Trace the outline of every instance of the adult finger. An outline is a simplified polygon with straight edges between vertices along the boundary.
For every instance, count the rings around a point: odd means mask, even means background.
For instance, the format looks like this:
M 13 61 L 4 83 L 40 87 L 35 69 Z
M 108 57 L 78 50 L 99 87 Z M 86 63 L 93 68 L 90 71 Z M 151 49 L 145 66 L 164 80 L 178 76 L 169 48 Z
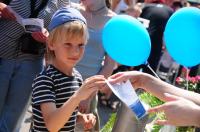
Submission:
M 178 96 L 167 93 L 164 93 L 164 94 L 166 101 L 174 101 L 178 100 L 183 99 L 182 97 L 178 97 Z
M 118 83 L 121 82 L 127 81 L 128 79 L 128 78 L 124 76 L 123 77 L 124 73 L 118 73 L 108 78 L 108 82 L 112 84 Z
M 160 112 L 165 110 L 166 106 L 164 103 L 163 105 L 155 106 L 157 107 L 149 108 L 147 111 L 150 113 L 155 113 Z
M 159 125 L 170 125 L 169 121 L 167 120 L 157 120 L 155 123 Z

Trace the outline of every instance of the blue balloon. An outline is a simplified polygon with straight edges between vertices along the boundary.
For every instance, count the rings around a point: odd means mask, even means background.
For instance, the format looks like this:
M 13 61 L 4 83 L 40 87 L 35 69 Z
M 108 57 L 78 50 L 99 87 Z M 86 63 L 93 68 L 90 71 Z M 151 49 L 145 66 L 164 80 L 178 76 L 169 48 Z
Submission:
M 200 11 L 198 8 L 190 7 L 186 7 L 188 8 L 184 8 L 180 9 L 171 16 L 167 23 L 164 34 L 164 38 L 166 45 L 166 47 L 169 53 L 175 61 L 184 66 L 189 67 L 196 66 L 194 65 L 200 64 Z
M 102 40 L 103 38 L 103 45 L 105 50 L 110 56 L 113 59 L 117 62 L 124 65 L 131 66 L 138 66 L 138 65 L 146 63 L 147 60 L 149 56 L 151 48 L 151 44 L 149 35 L 147 31 L 143 25 L 136 19 L 130 16 L 126 15 L 117 15 L 108 21 L 105 25 L 103 31 Z

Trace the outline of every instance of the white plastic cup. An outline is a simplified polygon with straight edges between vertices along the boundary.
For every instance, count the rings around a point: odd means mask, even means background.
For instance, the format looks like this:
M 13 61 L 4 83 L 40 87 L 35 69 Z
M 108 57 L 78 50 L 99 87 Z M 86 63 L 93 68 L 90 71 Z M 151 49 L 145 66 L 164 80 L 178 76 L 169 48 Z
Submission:
M 129 80 L 124 83 L 122 83 L 111 85 L 108 81 L 107 83 L 108 85 L 116 96 L 126 104 L 134 113 L 138 120 L 139 119 L 140 119 L 146 115 L 147 113 L 145 108 L 139 99 L 133 87 L 132 86 L 132 85 Z

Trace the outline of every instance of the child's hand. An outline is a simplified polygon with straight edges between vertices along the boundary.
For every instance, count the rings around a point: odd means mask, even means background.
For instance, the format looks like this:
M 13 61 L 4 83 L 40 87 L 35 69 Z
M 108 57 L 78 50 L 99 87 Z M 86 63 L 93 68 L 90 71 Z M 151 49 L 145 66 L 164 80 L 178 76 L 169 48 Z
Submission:
M 79 112 L 84 113 L 88 113 L 88 112 L 90 108 L 91 99 L 89 97 L 89 99 L 81 101 L 79 105 L 79 109 L 78 107 L 79 111 Z
M 92 126 L 94 126 L 96 122 L 96 118 L 95 115 L 91 114 L 82 114 L 83 123 L 84 129 L 84 130 L 88 130 L 92 128 L 94 127 Z
M 85 100 L 92 94 L 95 92 L 97 92 L 101 87 L 105 85 L 105 80 L 104 76 L 100 75 L 95 75 L 97 76 L 93 76 L 85 80 L 83 84 L 77 92 L 75 93 L 76 95 L 80 100 L 80 101 Z

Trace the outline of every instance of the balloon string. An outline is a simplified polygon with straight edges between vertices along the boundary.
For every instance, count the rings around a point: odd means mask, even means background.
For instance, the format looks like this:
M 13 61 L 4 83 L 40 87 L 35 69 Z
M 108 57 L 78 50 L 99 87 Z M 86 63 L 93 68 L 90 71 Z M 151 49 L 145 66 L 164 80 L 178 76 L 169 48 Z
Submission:
M 157 74 L 151 67 L 148 63 L 147 66 L 156 77 L 161 80 L 159 76 Z
M 188 87 L 189 75 L 189 70 L 190 69 L 186 68 L 186 88 L 188 91 Z

